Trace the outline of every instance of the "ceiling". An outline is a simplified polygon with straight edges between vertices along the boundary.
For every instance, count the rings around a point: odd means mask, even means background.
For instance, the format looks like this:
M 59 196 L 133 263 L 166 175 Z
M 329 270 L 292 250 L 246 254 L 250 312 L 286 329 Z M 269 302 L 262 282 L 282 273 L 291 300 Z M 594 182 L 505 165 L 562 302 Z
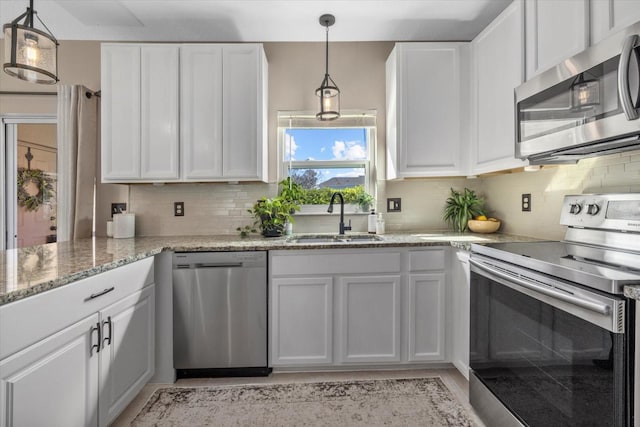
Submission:
M 318 20 L 321 14 L 330 13 L 335 15 L 336 23 L 330 30 L 329 41 L 426 41 L 437 40 L 464 41 L 471 40 L 499 14 L 513 0 L 234 0 L 34 0 L 34 9 L 58 40 L 102 40 L 125 41 L 245 42 L 324 41 L 325 33 Z M 0 0 L 0 18 L 3 24 L 10 22 L 26 10 L 29 0 Z M 42 28 L 38 22 L 35 28 Z

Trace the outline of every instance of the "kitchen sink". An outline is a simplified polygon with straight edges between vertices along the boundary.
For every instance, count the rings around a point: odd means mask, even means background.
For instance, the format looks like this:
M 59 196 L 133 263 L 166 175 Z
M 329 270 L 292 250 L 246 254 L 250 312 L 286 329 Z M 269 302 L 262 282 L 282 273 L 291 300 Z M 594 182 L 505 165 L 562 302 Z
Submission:
M 294 236 L 287 239 L 288 243 L 298 244 L 321 243 L 366 243 L 383 241 L 382 236 L 372 235 L 297 235 L 299 236 Z

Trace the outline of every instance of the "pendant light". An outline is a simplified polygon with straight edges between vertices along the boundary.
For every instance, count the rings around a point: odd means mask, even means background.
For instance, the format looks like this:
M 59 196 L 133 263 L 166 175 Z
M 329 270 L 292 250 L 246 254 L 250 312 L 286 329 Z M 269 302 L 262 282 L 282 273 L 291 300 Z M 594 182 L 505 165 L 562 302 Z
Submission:
M 10 23 L 4 25 L 3 30 L 5 42 L 3 69 L 7 74 L 30 82 L 42 84 L 54 84 L 58 81 L 57 72 L 57 49 L 58 43 L 56 39 L 38 16 L 33 7 L 33 0 L 30 0 L 26 12 L 19 16 Z M 34 28 L 34 15 L 38 20 L 46 31 Z M 20 23 L 23 18 L 24 22 Z
M 320 87 L 315 91 L 319 99 L 319 113 L 316 114 L 317 119 L 323 121 L 335 120 L 340 117 L 340 91 L 335 83 L 329 74 L 328 67 L 328 37 L 329 27 L 335 23 L 335 17 L 330 14 L 320 16 L 319 21 L 322 26 L 326 27 L 326 64 L 325 75 Z

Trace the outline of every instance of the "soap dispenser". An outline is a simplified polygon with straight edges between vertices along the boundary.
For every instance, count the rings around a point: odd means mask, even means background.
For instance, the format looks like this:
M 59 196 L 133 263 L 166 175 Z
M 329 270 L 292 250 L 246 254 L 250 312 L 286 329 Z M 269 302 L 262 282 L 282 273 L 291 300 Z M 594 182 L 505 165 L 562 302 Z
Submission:
M 376 224 L 377 220 L 376 215 L 374 210 L 372 209 L 369 215 L 368 216 L 368 233 L 373 234 L 377 233 L 376 232 Z

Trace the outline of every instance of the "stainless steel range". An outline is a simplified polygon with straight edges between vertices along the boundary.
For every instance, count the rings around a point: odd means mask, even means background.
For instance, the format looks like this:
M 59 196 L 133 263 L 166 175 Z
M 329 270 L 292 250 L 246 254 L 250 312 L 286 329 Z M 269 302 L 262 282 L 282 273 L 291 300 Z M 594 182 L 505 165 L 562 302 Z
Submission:
M 634 426 L 634 398 L 640 400 L 638 373 L 633 370 L 636 353 L 636 302 L 623 296 L 624 285 L 640 285 L 640 194 L 566 195 L 559 222 L 568 227 L 563 241 L 549 241 L 472 245 L 471 266 L 470 379 L 470 402 L 488 426 Z

